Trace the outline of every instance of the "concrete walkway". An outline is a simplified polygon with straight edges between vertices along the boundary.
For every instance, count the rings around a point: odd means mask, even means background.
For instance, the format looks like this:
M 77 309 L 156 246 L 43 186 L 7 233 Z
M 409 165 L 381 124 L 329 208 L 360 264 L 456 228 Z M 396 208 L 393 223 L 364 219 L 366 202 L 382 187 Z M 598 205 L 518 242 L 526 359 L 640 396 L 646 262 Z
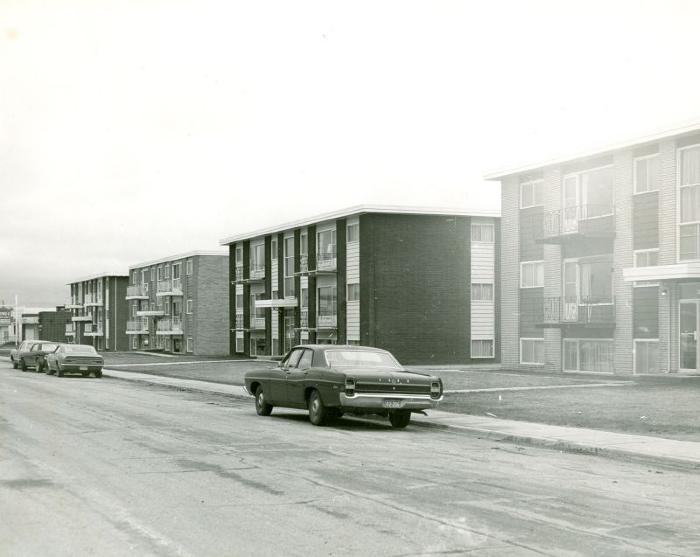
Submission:
M 700 443 L 667 439 L 656 437 L 616 433 L 590 429 L 567 427 L 452 413 L 431 409 L 426 417 L 415 413 L 411 423 L 418 426 L 444 428 L 456 432 L 462 431 L 495 440 L 542 447 L 569 452 L 575 452 L 628 460 L 633 460 L 661 466 L 700 470 Z M 223 384 L 197 380 L 191 380 L 114 370 L 105 368 L 103 372 L 106 377 L 143 382 L 177 388 L 222 394 L 238 397 L 251 397 L 242 386 Z

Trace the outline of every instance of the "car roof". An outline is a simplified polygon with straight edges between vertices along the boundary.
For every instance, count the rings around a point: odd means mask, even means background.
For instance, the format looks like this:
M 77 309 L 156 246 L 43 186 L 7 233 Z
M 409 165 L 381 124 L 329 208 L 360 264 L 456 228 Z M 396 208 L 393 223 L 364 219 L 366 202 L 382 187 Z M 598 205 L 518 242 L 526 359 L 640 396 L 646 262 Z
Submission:
M 307 348 L 319 351 L 324 351 L 333 350 L 341 348 L 344 350 L 365 351 L 369 350 L 372 351 L 376 351 L 387 352 L 387 350 L 380 348 L 368 346 L 352 345 L 323 344 L 322 344 L 302 344 L 292 347 L 295 348 Z

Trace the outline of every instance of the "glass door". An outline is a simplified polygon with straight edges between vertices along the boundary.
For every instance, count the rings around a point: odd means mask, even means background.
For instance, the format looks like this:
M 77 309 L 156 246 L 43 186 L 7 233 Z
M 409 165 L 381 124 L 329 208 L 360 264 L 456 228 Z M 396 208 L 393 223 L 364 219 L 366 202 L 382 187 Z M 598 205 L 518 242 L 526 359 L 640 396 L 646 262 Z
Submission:
M 680 346 L 680 351 L 679 366 L 682 371 L 690 371 L 695 372 L 697 369 L 698 304 L 696 299 L 691 301 L 681 301 L 679 315 L 680 324 L 679 328 Z

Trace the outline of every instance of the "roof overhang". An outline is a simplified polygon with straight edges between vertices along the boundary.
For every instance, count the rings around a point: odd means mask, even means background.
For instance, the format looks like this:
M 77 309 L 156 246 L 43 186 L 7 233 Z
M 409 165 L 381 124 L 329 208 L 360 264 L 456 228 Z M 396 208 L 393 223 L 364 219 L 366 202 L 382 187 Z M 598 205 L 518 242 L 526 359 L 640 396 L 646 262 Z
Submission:
M 690 279 L 693 280 L 697 279 L 700 280 L 700 262 L 689 262 L 669 265 L 627 268 L 623 269 L 623 277 L 626 282 L 651 281 L 666 281 Z

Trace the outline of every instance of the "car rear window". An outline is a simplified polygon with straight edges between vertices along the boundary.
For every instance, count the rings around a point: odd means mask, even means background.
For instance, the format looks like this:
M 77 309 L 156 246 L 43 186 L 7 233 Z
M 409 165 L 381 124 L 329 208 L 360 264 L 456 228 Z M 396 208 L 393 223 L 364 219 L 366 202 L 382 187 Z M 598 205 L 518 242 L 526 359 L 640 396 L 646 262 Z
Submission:
M 325 353 L 327 364 L 331 367 L 356 367 L 354 366 L 377 368 L 402 369 L 398 363 L 389 353 L 376 351 L 346 350 L 327 350 Z
M 44 351 L 49 351 L 47 352 L 55 351 L 58 345 L 53 343 L 44 343 L 41 347 L 40 349 Z
M 88 353 L 97 354 L 96 350 L 92 346 L 86 345 L 65 345 L 64 350 L 68 353 L 78 353 L 76 352 L 84 353 Z

